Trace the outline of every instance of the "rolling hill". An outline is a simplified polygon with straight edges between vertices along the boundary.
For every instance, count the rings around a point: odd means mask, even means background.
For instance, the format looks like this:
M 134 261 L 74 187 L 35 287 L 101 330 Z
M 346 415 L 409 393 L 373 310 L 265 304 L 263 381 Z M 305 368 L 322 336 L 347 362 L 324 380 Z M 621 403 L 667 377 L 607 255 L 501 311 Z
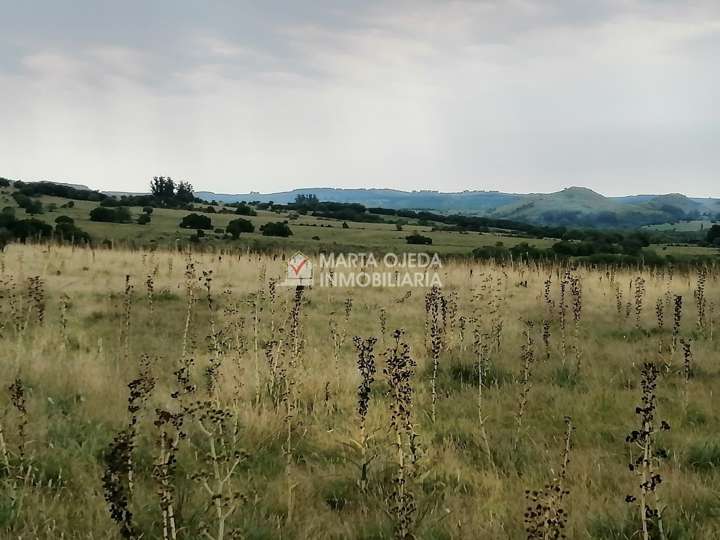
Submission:
M 298 195 L 315 194 L 319 200 L 339 202 L 355 202 L 371 207 L 423 210 L 451 213 L 460 213 L 508 219 L 544 225 L 558 225 L 592 227 L 635 227 L 703 218 L 714 219 L 720 214 L 720 199 L 693 199 L 680 194 L 654 195 L 640 195 L 624 197 L 606 197 L 587 188 L 571 187 L 558 192 L 546 194 L 516 194 L 491 191 L 467 191 L 451 193 L 432 191 L 405 191 L 382 189 L 305 188 L 282 192 L 263 194 L 252 192 L 241 194 L 221 194 L 205 191 L 197 192 L 200 198 L 221 202 L 254 201 L 286 204 L 295 200 Z

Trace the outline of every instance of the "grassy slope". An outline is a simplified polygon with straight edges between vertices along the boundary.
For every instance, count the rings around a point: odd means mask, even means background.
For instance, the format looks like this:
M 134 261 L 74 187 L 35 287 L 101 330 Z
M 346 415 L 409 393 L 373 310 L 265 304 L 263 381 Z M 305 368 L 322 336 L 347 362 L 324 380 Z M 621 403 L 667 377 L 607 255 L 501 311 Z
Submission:
M 303 216 L 289 222 L 294 236 L 286 238 L 263 237 L 258 228 L 266 222 L 287 220 L 287 215 L 261 211 L 253 217 L 196 212 L 210 217 L 214 227 L 224 228 L 230 220 L 240 217 L 252 220 L 257 232 L 242 235 L 238 241 L 219 241 L 213 232 L 207 230 L 208 240 L 219 245 L 244 246 L 306 250 L 312 251 L 322 248 L 328 250 L 353 251 L 432 251 L 444 254 L 468 254 L 475 248 L 502 242 L 507 248 L 523 242 L 541 248 L 549 248 L 556 240 L 550 239 L 523 238 L 500 233 L 489 233 L 433 231 L 428 226 L 407 225 L 399 232 L 392 223 L 349 223 L 349 229 L 343 229 L 340 221 Z M 140 246 L 154 241 L 161 245 L 173 245 L 177 239 L 187 239 L 196 231 L 179 228 L 178 224 L 188 211 L 164 209 L 154 209 L 151 223 L 143 226 L 133 223 L 121 224 L 94 222 L 89 219 L 89 213 L 98 203 L 86 201 L 74 201 L 75 207 L 43 213 L 34 217 L 52 224 L 57 216 L 66 215 L 73 218 L 78 226 L 97 240 L 109 239 L 124 242 L 134 242 Z M 716 254 L 717 250 L 691 246 L 670 246 L 656 245 L 652 247 L 665 254 L 683 255 Z M 426 246 L 408 245 L 404 237 L 414 232 L 433 238 L 432 250 Z M 11 189 L 0 190 L 0 202 L 2 206 L 17 206 L 9 195 Z M 40 197 L 44 207 L 53 202 L 58 206 L 67 203 L 67 199 L 52 197 Z M 142 207 L 130 207 L 134 219 L 142 213 Z M 16 216 L 25 217 L 25 211 L 16 207 Z M 313 236 L 318 236 L 320 240 L 314 240 Z
M 696 377 L 686 386 L 679 372 L 681 358 L 676 354 L 658 382 L 658 419 L 668 420 L 673 430 L 661 435 L 659 445 L 671 454 L 659 470 L 664 480 L 659 489 L 669 539 L 709 540 L 719 538 L 720 420 L 715 410 L 720 386 L 718 335 L 697 333 L 693 297 L 696 276 L 645 274 L 647 291 L 637 330 L 627 285 L 636 275 L 622 272 L 615 276 L 624 295 L 619 316 L 613 286 L 605 274 L 581 270 L 583 306 L 580 334 L 583 362 L 579 380 L 563 367 L 557 305 L 560 299 L 556 271 L 551 271 L 553 302 L 550 359 L 544 360 L 540 320 L 548 316 L 542 300 L 546 274 L 524 268 L 452 265 L 442 269 L 446 294 L 456 295 L 459 314 L 469 321 L 462 340 L 458 323 L 448 329 L 449 346 L 440 359 L 438 422 L 429 421 L 431 362 L 424 346 L 424 290 L 413 290 L 409 299 L 398 304 L 404 289 L 310 289 L 302 312 L 302 333 L 306 343 L 297 382 L 301 406 L 293 436 L 294 516 L 287 522 L 284 411 L 276 411 L 263 391 L 262 406 L 256 406 L 256 364 L 263 382 L 270 376 L 263 352 L 253 355 L 251 294 L 268 278 L 284 274 L 283 262 L 269 257 L 194 255 L 196 272 L 212 270 L 216 304 L 216 328 L 232 339 L 221 369 L 221 401 L 238 420 L 238 444 L 249 455 L 232 477 L 232 488 L 247 497 L 227 523 L 248 539 L 391 539 L 386 499 L 391 490 L 395 451 L 388 429 L 388 402 L 381 368 L 388 337 L 376 346 L 378 367 L 368 420 L 373 455 L 367 495 L 357 489 L 359 455 L 351 441 L 357 439 L 355 354 L 349 339 L 341 349 L 336 372 L 328 326 L 332 314 L 349 335 L 379 336 L 378 309 L 386 309 L 388 330 L 404 327 L 418 366 L 414 379 L 414 418 L 422 450 L 421 479 L 409 484 L 423 516 L 416 533 L 419 539 L 523 538 L 524 490 L 542 488 L 559 468 L 565 415 L 571 415 L 576 426 L 567 481 L 568 537 L 604 540 L 637 538 L 637 508 L 624 503 L 625 494 L 636 493 L 639 480 L 627 470 L 631 450 L 624 438 L 638 423 L 634 410 L 640 399 L 638 363 L 658 357 L 658 342 L 669 343 L 671 314 L 665 303 L 665 330 L 657 331 L 654 305 L 668 290 L 687 299 L 680 335 L 693 338 Z M 28 435 L 27 453 L 34 468 L 34 481 L 0 498 L 0 535 L 4 538 L 118 538 L 102 497 L 103 450 L 126 421 L 127 382 L 136 376 L 139 355 L 150 354 L 158 384 L 139 426 L 133 511 L 145 538 L 161 538 L 159 509 L 151 472 L 157 449 L 152 410 L 168 404 L 181 347 L 185 315 L 185 254 L 161 252 L 147 253 L 13 245 L 2 254 L 2 290 L 0 313 L 4 327 L 0 340 L 6 358 L 0 363 L 2 424 L 14 467 L 18 419 L 4 388 L 19 374 L 27 387 Z M 188 476 L 199 471 L 206 444 L 191 423 L 189 439 L 181 443 L 176 514 L 183 538 L 200 538 L 201 523 L 214 524 L 206 493 Z M 491 380 L 483 393 L 494 468 L 486 455 L 478 431 L 473 319 L 482 331 L 489 331 L 497 315 L 503 320 L 502 348 L 489 354 Z M 519 439 L 515 417 L 520 390 L 522 332 L 526 319 L 536 322 L 533 333 L 538 356 Z M 191 330 L 196 344 L 193 380 L 203 388 L 202 370 L 208 365 L 208 312 L 205 300 L 197 302 Z M 288 314 L 291 291 L 280 288 L 274 310 L 266 303 L 261 313 L 260 346 L 279 337 Z M 42 326 L 24 299 L 25 279 L 36 274 L 45 281 L 45 317 Z M 124 275 L 131 274 L 133 286 L 128 360 L 122 352 Z M 710 274 L 705 288 L 709 303 L 720 304 L 720 275 Z M 248 349 L 236 357 L 234 308 L 245 324 L 241 334 Z M 67 337 L 63 339 L 59 317 L 61 293 L 69 297 Z M 155 273 L 153 315 L 145 291 L 145 276 Z M 345 298 L 354 300 L 348 327 L 341 318 Z M 13 313 L 19 313 L 28 323 L 26 330 L 15 331 Z M 568 366 L 575 366 L 572 334 L 568 331 Z M 494 297 L 500 300 L 495 316 L 488 306 Z
M 549 247 L 554 241 L 547 239 L 526 239 L 499 234 L 461 233 L 440 231 L 432 232 L 429 226 L 405 225 L 402 231 L 397 231 L 393 223 L 349 223 L 349 229 L 343 229 L 340 221 L 303 216 L 289 222 L 294 235 L 288 239 L 263 237 L 258 228 L 268 222 L 286 220 L 288 215 L 264 211 L 253 217 L 196 212 L 210 217 L 214 228 L 225 228 L 230 220 L 240 217 L 251 220 L 257 229 L 255 233 L 241 235 L 240 240 L 232 245 L 285 246 L 289 249 L 296 249 L 339 246 L 344 249 L 368 250 L 384 250 L 401 249 L 411 251 L 426 251 L 427 247 L 407 245 L 404 237 L 414 232 L 418 232 L 433 239 L 432 250 L 441 253 L 456 253 L 465 254 L 480 246 L 492 245 L 501 240 L 508 248 L 522 241 L 541 247 Z M 75 207 L 48 212 L 34 216 L 52 224 L 58 215 L 66 215 L 74 219 L 77 226 L 86 231 L 96 240 L 109 239 L 120 241 L 134 241 L 140 245 L 154 240 L 162 244 L 173 244 L 177 238 L 188 239 L 195 230 L 180 229 L 178 225 L 182 217 L 191 212 L 157 208 L 153 211 L 151 223 L 147 225 L 104 223 L 90 221 L 89 213 L 98 203 L 86 201 L 75 201 Z M 66 203 L 66 199 L 54 197 L 41 197 L 44 206 L 53 202 L 59 206 Z M 2 205 L 15 206 L 13 199 L 3 193 Z M 132 206 L 131 211 L 134 218 L 141 214 L 142 208 Z M 17 209 L 18 218 L 25 215 L 23 210 Z M 210 237 L 216 236 L 210 231 L 205 232 Z M 313 240 L 313 236 L 319 236 L 319 241 Z

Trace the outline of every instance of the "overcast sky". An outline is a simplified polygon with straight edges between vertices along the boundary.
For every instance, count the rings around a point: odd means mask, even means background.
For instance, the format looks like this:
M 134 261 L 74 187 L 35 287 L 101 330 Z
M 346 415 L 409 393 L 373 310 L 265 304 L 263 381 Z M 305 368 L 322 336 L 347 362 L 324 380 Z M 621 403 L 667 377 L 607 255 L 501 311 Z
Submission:
M 95 188 L 143 191 L 154 174 L 189 180 L 199 189 L 221 192 L 276 191 L 300 187 L 378 187 L 439 190 L 490 189 L 513 192 L 549 192 L 573 185 L 586 186 L 608 195 L 679 192 L 700 196 L 720 196 L 720 2 L 716 0 L 551 0 L 273 1 L 0 0 L 0 176 L 30 180 L 50 179 L 86 184 Z

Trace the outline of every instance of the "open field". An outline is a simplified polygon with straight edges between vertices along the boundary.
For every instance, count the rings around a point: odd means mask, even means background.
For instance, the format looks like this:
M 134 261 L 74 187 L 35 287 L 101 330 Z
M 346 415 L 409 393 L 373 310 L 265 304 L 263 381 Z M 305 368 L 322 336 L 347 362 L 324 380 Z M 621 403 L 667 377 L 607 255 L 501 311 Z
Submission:
M 661 509 L 664 536 L 669 539 L 712 539 L 720 537 L 720 420 L 716 414 L 720 389 L 717 328 L 720 276 L 716 268 L 680 273 L 612 271 L 450 263 L 438 270 L 443 286 L 428 297 L 425 288 L 309 288 L 301 292 L 274 285 L 287 271 L 280 256 L 75 249 L 68 247 L 9 245 L 0 259 L 2 377 L 0 537 L 7 538 L 429 538 L 525 538 L 526 491 L 558 486 L 540 497 L 546 538 L 562 524 L 568 538 L 642 539 L 639 502 L 625 502 L 627 494 L 641 499 L 641 473 L 663 481 L 645 496 L 650 510 Z M 643 376 L 651 378 L 658 369 L 649 436 L 628 444 L 625 437 L 644 426 L 635 408 L 641 404 Z M 369 354 L 367 341 L 359 372 L 354 336 L 377 338 Z M 651 458 L 632 473 L 627 466 L 641 454 L 641 445 Z M 649 518 L 649 538 L 661 538 L 656 518 Z M 572 418 L 568 442 L 565 417 Z M 392 332 L 403 329 L 397 345 Z
M 289 221 L 293 234 L 290 238 L 267 237 L 261 234 L 258 228 L 268 222 L 288 220 L 289 214 L 258 210 L 258 216 L 238 216 L 234 214 L 193 212 L 210 217 L 214 228 L 225 228 L 230 221 L 239 217 L 251 220 L 255 226 L 255 232 L 242 234 L 236 242 L 219 241 L 212 231 L 206 231 L 210 241 L 220 245 L 250 246 L 256 248 L 274 248 L 281 246 L 289 249 L 331 249 L 358 250 L 383 251 L 402 248 L 411 251 L 421 251 L 424 246 L 408 246 L 405 237 L 415 231 L 433 238 L 433 249 L 440 253 L 469 254 L 474 248 L 503 242 L 508 248 L 524 241 L 545 249 L 555 242 L 551 239 L 525 238 L 496 233 L 432 231 L 431 227 L 408 224 L 399 232 L 393 223 L 362 223 L 348 222 L 349 229 L 342 229 L 342 221 L 302 215 Z M 178 238 L 187 241 L 194 233 L 195 229 L 183 229 L 178 226 L 182 218 L 192 212 L 185 210 L 155 208 L 149 225 L 139 225 L 135 223 L 107 223 L 91 221 L 89 217 L 90 210 L 98 206 L 97 202 L 74 200 L 74 208 L 63 208 L 33 216 L 52 224 L 59 215 L 66 215 L 74 219 L 76 225 L 99 241 L 107 239 L 119 242 L 132 242 L 136 245 L 144 245 L 154 242 L 160 245 L 173 246 Z M 63 198 L 44 196 L 39 199 L 45 207 L 53 203 L 59 206 L 69 201 Z M 142 213 L 141 207 L 129 207 L 134 219 Z M 15 206 L 14 200 L 6 196 L 1 200 L 4 205 Z M 23 209 L 16 208 L 18 218 L 27 217 Z
M 549 238 L 532 238 L 500 232 L 485 232 L 434 230 L 430 227 L 411 222 L 398 231 L 394 223 L 370 223 L 348 222 L 349 228 L 343 228 L 343 221 L 300 215 L 291 220 L 288 212 L 274 212 L 259 210 L 257 216 L 241 216 L 225 213 L 193 212 L 209 217 L 214 228 L 224 229 L 230 221 L 239 217 L 251 220 L 255 227 L 255 233 L 243 233 L 238 240 L 222 239 L 223 234 L 207 231 L 202 243 L 222 248 L 245 247 L 257 250 L 271 250 L 282 249 L 286 251 L 302 250 L 311 253 L 322 251 L 363 251 L 384 252 L 389 250 L 424 251 L 425 245 L 407 245 L 405 238 L 408 234 L 418 233 L 432 238 L 432 251 L 449 255 L 469 255 L 475 248 L 495 245 L 500 242 L 508 249 L 523 242 L 541 249 L 549 249 L 558 240 Z M 54 225 L 56 217 L 63 215 L 71 217 L 79 228 L 89 233 L 96 242 L 107 240 L 136 247 L 149 246 L 175 247 L 178 242 L 187 242 L 196 230 L 179 228 L 179 222 L 191 211 L 161 208 L 154 208 L 150 224 L 94 222 L 89 219 L 89 212 L 99 204 L 89 201 L 73 200 L 74 208 L 58 208 L 70 200 L 64 198 L 43 196 L 38 198 L 46 209 L 52 204 L 58 207 L 53 211 L 46 211 L 33 217 Z M 653 244 L 649 247 L 661 255 L 672 255 L 676 257 L 709 256 L 718 255 L 719 250 L 700 246 Z M 287 238 L 262 236 L 259 227 L 269 222 L 287 220 L 294 235 Z M 9 195 L 13 189 L 0 190 L 1 205 L 14 207 L 18 218 L 29 217 Z M 134 220 L 142 214 L 142 207 L 129 207 Z M 224 207 L 214 206 L 216 212 Z

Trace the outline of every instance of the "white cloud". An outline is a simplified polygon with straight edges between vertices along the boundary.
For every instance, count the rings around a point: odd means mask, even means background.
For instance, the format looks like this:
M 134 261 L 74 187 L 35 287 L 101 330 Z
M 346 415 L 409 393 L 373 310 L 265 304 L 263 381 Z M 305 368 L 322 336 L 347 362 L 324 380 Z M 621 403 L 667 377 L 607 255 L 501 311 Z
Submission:
M 157 38 L 130 27 L 126 41 L 79 35 L 68 41 L 39 35 L 31 47 L 26 38 L 10 57 L 0 56 L 0 82 L 4 96 L 0 109 L 5 124 L 0 136 L 0 174 L 13 177 L 66 179 L 111 189 L 143 189 L 149 177 L 162 173 L 192 180 L 199 187 L 221 191 L 274 190 L 313 185 L 544 191 L 582 183 L 607 194 L 678 191 L 718 195 L 720 113 L 714 105 L 720 89 L 720 77 L 713 65 L 720 50 L 720 10 L 714 2 L 696 2 L 693 8 L 647 1 L 550 2 L 514 1 L 361 3 L 356 11 L 295 18 L 268 10 L 257 24 L 235 31 L 216 21 L 179 20 L 177 33 L 162 32 Z

